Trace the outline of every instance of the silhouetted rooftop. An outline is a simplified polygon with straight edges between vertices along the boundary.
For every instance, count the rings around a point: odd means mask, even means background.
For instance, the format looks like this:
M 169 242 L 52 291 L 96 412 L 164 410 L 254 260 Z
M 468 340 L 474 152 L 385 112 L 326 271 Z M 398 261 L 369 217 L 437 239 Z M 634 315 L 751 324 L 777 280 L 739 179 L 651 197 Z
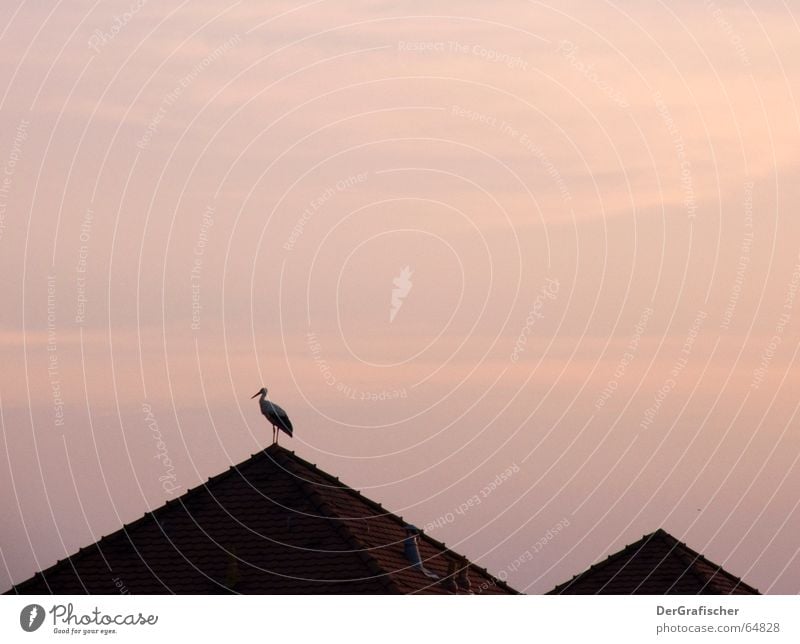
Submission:
M 566 582 L 557 586 L 549 594 L 760 594 L 757 590 L 698 553 L 663 530 L 659 529 L 604 560 Z
M 123 588 L 132 594 L 183 593 L 301 594 L 306 593 L 445 593 L 470 591 L 485 594 L 508 594 L 516 591 L 432 538 L 420 533 L 417 539 L 422 569 L 408 557 L 406 522 L 283 447 L 273 445 L 143 517 L 12 588 L 8 594 L 118 593 Z

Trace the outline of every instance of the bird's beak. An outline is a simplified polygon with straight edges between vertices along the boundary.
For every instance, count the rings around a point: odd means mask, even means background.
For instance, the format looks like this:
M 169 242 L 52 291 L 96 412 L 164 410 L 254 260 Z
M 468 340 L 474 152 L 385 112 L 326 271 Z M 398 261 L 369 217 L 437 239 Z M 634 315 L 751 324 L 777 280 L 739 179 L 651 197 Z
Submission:
M 252 396 L 251 395 L 251 399 L 252 399 L 260 395 L 261 392 L 260 391 L 258 392 Z

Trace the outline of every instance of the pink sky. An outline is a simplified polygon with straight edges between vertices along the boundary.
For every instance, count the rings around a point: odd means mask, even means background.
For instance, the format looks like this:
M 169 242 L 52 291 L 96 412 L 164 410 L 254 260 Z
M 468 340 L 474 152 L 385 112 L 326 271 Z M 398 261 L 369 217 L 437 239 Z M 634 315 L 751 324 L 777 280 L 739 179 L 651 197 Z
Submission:
M 797 349 L 800 336 L 800 189 L 798 185 L 800 44 L 798 18 L 784 3 L 661 3 L 413 2 L 144 2 L 19 3 L 0 5 L 0 281 L 1 462 L 0 588 L 5 589 L 174 497 L 164 482 L 166 457 L 181 492 L 266 447 L 270 433 L 251 396 L 263 384 L 292 417 L 297 433 L 286 445 L 421 527 L 446 517 L 431 533 L 526 592 L 543 592 L 660 526 L 766 593 L 797 593 L 800 468 Z M 512 563 L 565 519 L 569 524 L 520 567 Z M 485 496 L 480 493 L 500 473 L 517 466 L 512 476 Z M 456 513 L 475 494 L 481 502 Z

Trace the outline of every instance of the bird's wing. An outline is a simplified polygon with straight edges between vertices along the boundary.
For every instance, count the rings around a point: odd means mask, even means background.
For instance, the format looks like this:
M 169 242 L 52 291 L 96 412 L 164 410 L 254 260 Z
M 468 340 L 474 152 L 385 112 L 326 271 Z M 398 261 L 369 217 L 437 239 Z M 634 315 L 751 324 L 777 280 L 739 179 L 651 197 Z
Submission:
M 293 432 L 293 426 L 285 410 L 278 405 L 267 400 L 268 409 L 280 422 L 276 424 L 288 434 L 291 436 Z

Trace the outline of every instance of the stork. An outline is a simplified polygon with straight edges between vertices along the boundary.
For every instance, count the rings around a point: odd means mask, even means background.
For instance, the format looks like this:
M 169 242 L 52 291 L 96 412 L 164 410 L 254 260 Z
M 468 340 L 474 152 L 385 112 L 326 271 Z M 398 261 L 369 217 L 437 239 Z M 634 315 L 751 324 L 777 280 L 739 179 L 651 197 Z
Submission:
M 259 401 L 261 412 L 271 424 L 273 429 L 273 443 L 278 444 L 278 430 L 283 431 L 291 437 L 293 434 L 293 426 L 286 412 L 281 407 L 267 399 L 267 389 L 262 387 L 258 392 L 251 397 L 261 396 Z

